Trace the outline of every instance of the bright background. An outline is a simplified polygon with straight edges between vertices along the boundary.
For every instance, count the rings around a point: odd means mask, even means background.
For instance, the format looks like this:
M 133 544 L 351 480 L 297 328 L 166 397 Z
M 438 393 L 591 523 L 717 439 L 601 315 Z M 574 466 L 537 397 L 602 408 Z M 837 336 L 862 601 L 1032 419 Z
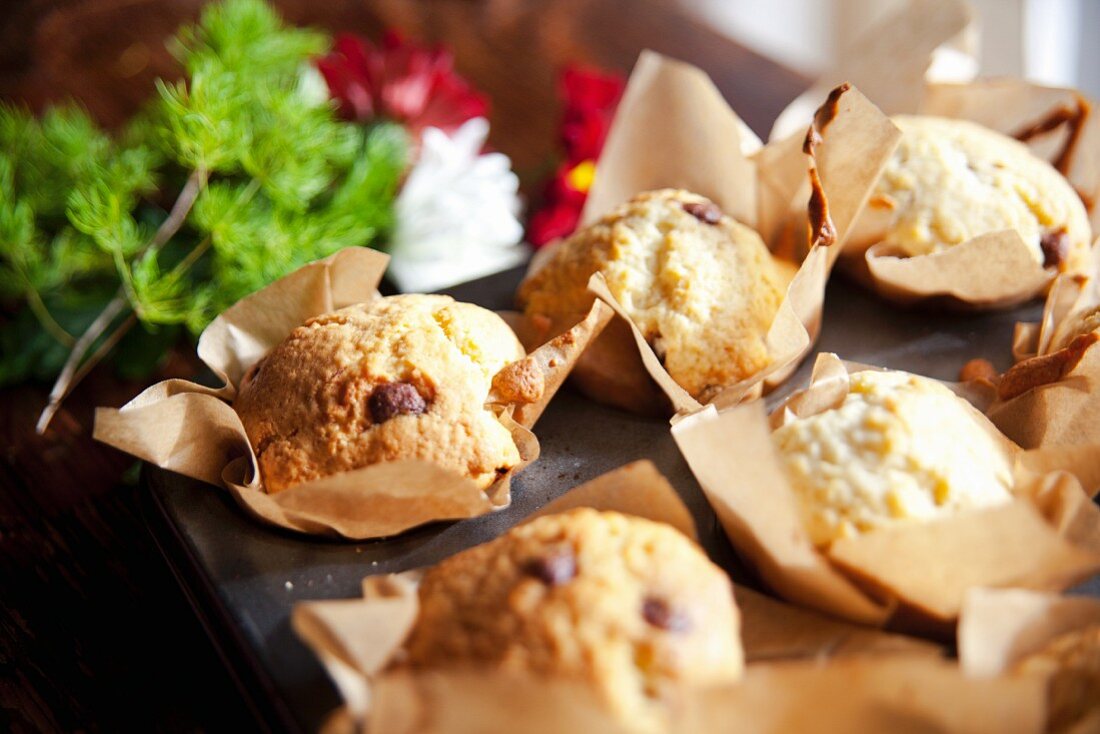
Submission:
M 1100 94 L 1100 0 L 970 0 L 979 17 L 979 31 L 983 39 L 977 51 L 982 74 L 1025 76 L 1047 84 L 1079 87 L 1094 97 Z M 732 38 L 795 69 L 811 75 L 831 65 L 848 42 L 868 26 L 903 4 L 905 0 L 768 0 L 679 0 L 684 7 Z

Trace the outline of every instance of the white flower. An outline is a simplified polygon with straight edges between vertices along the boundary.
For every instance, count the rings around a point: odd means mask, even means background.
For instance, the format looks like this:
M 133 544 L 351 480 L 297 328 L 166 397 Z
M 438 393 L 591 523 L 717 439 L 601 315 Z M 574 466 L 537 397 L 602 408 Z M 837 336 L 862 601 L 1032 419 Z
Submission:
M 313 62 L 306 62 L 300 67 L 297 80 L 296 91 L 299 97 L 312 106 L 333 106 L 333 102 L 325 79 Z
M 466 121 L 451 137 L 435 127 L 423 130 L 419 156 L 395 202 L 396 223 L 391 245 L 390 275 L 401 291 L 425 291 L 434 290 L 502 270 L 522 262 L 527 252 L 519 245 L 524 229 L 518 219 L 521 207 L 518 191 L 518 179 L 511 170 L 508 157 L 499 153 L 480 154 L 488 133 L 489 123 L 481 117 Z

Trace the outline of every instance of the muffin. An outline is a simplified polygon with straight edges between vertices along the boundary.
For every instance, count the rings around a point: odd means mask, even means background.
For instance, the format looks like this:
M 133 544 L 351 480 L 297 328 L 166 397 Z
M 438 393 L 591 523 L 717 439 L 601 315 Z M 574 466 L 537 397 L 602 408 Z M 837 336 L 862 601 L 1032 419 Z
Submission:
M 850 375 L 849 393 L 840 405 L 811 416 L 793 419 L 773 432 L 772 437 L 796 496 L 798 509 L 813 543 L 823 548 L 838 539 L 901 522 L 927 520 L 1010 501 L 1013 482 L 1012 467 L 989 434 L 976 422 L 967 404 L 934 380 L 901 372 L 865 370 Z
M 714 202 L 680 189 L 644 193 L 562 242 L 547 262 L 521 285 L 518 297 L 527 319 L 558 331 L 587 311 L 594 297 L 587 290 L 588 279 L 597 271 L 604 275 L 610 291 L 652 347 L 673 379 L 703 403 L 723 388 L 752 375 L 767 365 L 769 357 L 764 339 L 781 302 L 788 278 L 756 232 L 722 213 Z M 598 345 L 576 367 L 580 384 L 593 398 L 631 408 L 628 400 L 600 387 L 599 381 L 585 379 L 600 370 Z M 610 380 L 629 378 L 612 373 Z M 601 339 L 615 339 L 614 331 Z
M 636 730 L 656 729 L 662 719 L 661 696 L 680 686 L 719 684 L 739 679 L 743 665 L 738 614 L 728 576 L 709 561 L 701 549 L 671 526 L 622 514 L 583 508 L 535 519 L 490 542 L 454 556 L 428 571 L 419 587 L 420 613 L 407 644 L 408 664 L 420 669 L 472 665 L 582 681 L 591 687 L 616 718 Z
M 245 375 L 234 405 L 257 457 L 264 484 L 269 493 L 280 492 L 297 484 L 381 462 L 408 459 L 426 460 L 471 479 L 484 489 L 521 460 L 509 430 L 484 406 L 493 376 L 506 365 L 526 355 L 511 329 L 493 312 L 440 295 L 403 295 L 379 299 L 315 317 L 296 329 Z
M 937 253 L 986 233 L 1013 228 L 1019 233 L 1035 261 L 1052 270 L 1078 272 L 1086 267 L 1091 234 L 1086 209 L 1074 189 L 1056 169 L 1031 153 L 1024 144 L 973 122 L 935 117 L 899 115 L 891 118 L 904 135 L 876 185 L 868 206 L 890 220 L 883 240 L 892 252 L 913 256 Z
M 1091 714 L 1090 720 L 1095 726 L 1100 705 L 1100 626 L 1091 626 L 1064 634 L 1056 638 L 1045 648 L 1022 659 L 1014 667 L 1016 673 L 1050 675 L 1048 694 L 1048 716 L 1046 732 L 1066 732 L 1074 729 L 1074 725 Z

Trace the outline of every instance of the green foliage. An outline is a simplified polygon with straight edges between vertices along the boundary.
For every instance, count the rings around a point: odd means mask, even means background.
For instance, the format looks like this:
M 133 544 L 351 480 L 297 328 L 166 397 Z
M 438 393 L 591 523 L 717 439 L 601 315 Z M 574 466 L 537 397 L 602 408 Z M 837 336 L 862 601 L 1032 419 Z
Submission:
M 73 342 L 114 294 L 120 292 L 139 319 L 142 329 L 119 346 L 130 376 L 154 365 L 181 324 L 195 335 L 230 304 L 307 262 L 351 245 L 382 245 L 392 226 L 393 197 L 407 160 L 405 132 L 395 125 L 367 129 L 336 119 L 332 105 L 315 101 L 301 91 L 300 76 L 313 57 L 326 49 L 327 37 L 309 30 L 286 27 L 263 0 L 228 0 L 207 7 L 196 25 L 183 28 L 170 44 L 187 75 L 183 82 L 157 82 L 153 102 L 115 139 L 102 132 L 82 109 L 70 105 L 49 110 L 39 120 L 18 107 L 0 105 L 0 304 L 9 316 L 0 325 L 0 384 L 56 374 Z M 181 222 L 169 216 L 174 206 L 184 215 Z
M 392 228 L 392 201 L 405 158 L 404 131 L 389 124 L 376 127 L 367 134 L 355 128 L 357 152 L 343 178 L 326 186 L 323 194 L 309 199 L 308 217 L 300 215 L 301 200 L 288 200 L 254 179 L 248 184 L 211 184 L 197 200 L 193 216 L 197 228 L 210 239 L 213 251 L 211 262 L 212 280 L 222 287 L 208 292 L 197 322 L 187 321 L 193 331 L 240 298 L 308 262 L 326 256 L 342 248 L 377 240 Z M 263 247 L 249 246 L 260 241 Z
M 192 77 L 208 62 L 229 72 L 242 74 L 256 81 L 282 85 L 295 78 L 303 61 L 326 50 L 329 40 L 322 34 L 305 29 L 284 27 L 276 12 L 262 0 L 230 0 L 223 3 L 209 5 L 205 8 L 198 25 L 181 29 L 174 43 L 174 51 Z
M 30 309 L 25 308 L 18 312 L 0 328 L 0 383 L 4 385 L 28 379 L 49 380 L 59 372 L 70 350 L 46 331 Z M 93 288 L 76 294 L 48 294 L 44 303 L 60 327 L 71 334 L 79 334 L 88 327 L 110 299 L 111 292 Z

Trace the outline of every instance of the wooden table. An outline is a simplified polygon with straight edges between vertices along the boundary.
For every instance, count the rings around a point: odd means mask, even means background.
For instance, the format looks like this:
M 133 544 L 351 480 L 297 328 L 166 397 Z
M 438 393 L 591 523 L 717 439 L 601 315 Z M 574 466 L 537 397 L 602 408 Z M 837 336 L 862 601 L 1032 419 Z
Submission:
M 32 428 L 49 386 L 23 385 L 0 392 L 0 730 L 250 730 L 256 725 L 158 552 L 139 509 L 140 494 L 128 458 L 94 443 L 89 436 L 94 405 L 120 405 L 141 389 L 102 371 L 93 374 L 67 403 L 45 436 L 35 436 Z M 554 156 L 558 113 L 556 70 L 566 63 L 581 62 L 627 73 L 639 51 L 648 47 L 689 61 L 706 70 L 750 126 L 763 135 L 779 110 L 809 82 L 698 24 L 670 0 L 283 0 L 276 3 L 290 21 L 377 36 L 383 27 L 397 27 L 413 38 L 443 42 L 455 50 L 459 69 L 492 98 L 492 143 L 512 158 L 528 192 L 534 191 Z M 0 16 L 0 97 L 39 109 L 56 99 L 75 97 L 107 126 L 123 122 L 150 92 L 152 79 L 177 73 L 161 42 L 180 22 L 196 17 L 203 0 L 7 0 Z M 166 366 L 164 374 L 187 375 L 194 361 L 179 357 Z

